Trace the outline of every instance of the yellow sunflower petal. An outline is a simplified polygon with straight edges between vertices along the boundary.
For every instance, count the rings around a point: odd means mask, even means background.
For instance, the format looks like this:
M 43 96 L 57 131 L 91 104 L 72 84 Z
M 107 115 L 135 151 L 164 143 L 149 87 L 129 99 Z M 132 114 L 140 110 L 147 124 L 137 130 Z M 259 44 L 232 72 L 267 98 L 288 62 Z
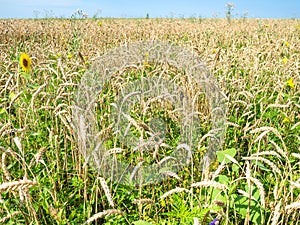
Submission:
M 285 41 L 285 46 L 287 47 L 291 46 L 290 45 L 288 41 Z
M 31 65 L 31 60 L 29 56 L 25 53 L 22 53 L 20 57 L 20 65 L 23 71 L 27 73 L 30 71 Z
M 285 65 L 288 61 L 288 59 L 287 58 L 283 58 L 282 61 Z
M 287 86 L 292 87 L 290 88 L 295 88 L 294 79 L 293 77 L 291 78 L 287 81 Z

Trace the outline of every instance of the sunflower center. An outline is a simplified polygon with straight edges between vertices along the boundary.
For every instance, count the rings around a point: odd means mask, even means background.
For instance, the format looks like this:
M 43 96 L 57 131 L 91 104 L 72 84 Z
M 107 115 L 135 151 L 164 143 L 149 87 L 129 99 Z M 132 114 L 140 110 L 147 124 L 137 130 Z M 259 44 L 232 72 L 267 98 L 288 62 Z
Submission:
M 23 59 L 23 63 L 24 67 L 27 67 L 28 65 L 28 61 L 25 59 Z

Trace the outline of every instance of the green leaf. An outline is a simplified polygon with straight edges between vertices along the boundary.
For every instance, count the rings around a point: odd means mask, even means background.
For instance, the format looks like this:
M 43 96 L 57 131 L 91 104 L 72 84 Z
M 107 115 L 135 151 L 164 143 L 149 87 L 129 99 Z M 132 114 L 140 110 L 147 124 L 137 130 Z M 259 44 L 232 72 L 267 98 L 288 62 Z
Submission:
M 227 200 L 226 196 L 225 196 L 224 192 L 218 189 L 213 189 L 212 193 L 211 194 L 211 202 L 215 204 L 214 202 L 216 201 L 224 203 L 224 205 L 226 204 Z M 222 207 L 217 206 L 216 205 L 217 211 Z
M 134 225 L 154 225 L 146 221 L 140 220 L 133 222 Z
M 235 164 L 232 165 L 232 170 L 235 172 L 239 170 L 239 166 Z
M 4 108 L 0 108 L 0 115 L 5 113 L 6 111 L 6 109 Z
M 227 185 L 229 181 L 229 180 L 228 176 L 224 175 L 220 175 L 216 178 L 216 182 L 217 181 L 220 183 Z
M 250 217 L 249 220 L 255 224 L 262 224 L 261 207 L 257 201 L 251 199 L 250 202 L 250 208 L 249 205 L 249 200 L 248 198 L 244 196 L 234 195 L 234 202 L 233 202 L 235 206 L 236 212 L 242 216 L 242 218 L 246 218 L 247 213 L 249 212 Z
M 221 163 L 224 159 L 226 164 L 227 163 L 231 162 L 231 160 L 230 160 L 225 156 L 227 155 L 233 158 L 236 154 L 236 149 L 234 148 L 229 148 L 231 149 L 227 149 L 223 151 L 218 151 L 216 152 L 217 158 L 217 160 Z
M 31 75 L 29 73 L 23 72 L 21 74 L 24 78 L 28 80 L 32 80 Z

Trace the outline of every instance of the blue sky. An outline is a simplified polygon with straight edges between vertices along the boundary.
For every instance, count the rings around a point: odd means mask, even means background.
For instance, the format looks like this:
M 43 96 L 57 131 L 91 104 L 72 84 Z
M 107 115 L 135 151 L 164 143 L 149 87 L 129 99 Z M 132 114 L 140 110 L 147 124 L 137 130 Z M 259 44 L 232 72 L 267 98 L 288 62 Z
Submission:
M 86 13 L 92 18 L 96 13 L 98 17 L 144 17 L 149 13 L 150 18 L 157 17 L 218 17 L 224 17 L 226 8 L 225 5 L 229 2 L 234 4 L 235 8 L 231 14 L 235 17 L 243 17 L 247 11 L 247 17 L 262 18 L 300 18 L 300 0 L 235 0 L 230 1 L 216 0 L 155 0 L 67 0 L 0 0 L 0 18 L 20 18 L 53 17 L 70 17 L 79 9 Z

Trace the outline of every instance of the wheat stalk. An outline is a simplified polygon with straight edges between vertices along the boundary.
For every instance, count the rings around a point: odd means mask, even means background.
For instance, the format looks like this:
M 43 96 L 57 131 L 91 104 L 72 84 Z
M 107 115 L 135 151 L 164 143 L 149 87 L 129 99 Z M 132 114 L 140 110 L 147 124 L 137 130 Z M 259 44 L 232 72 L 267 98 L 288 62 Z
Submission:
M 1 137 L 6 136 L 4 135 L 10 134 L 14 132 L 17 133 L 25 131 L 25 128 L 21 128 L 17 129 L 15 128 L 11 128 L 13 129 L 4 130 L 2 133 Z
M 277 225 L 278 223 L 279 217 L 280 219 L 281 211 L 280 213 L 281 206 L 281 202 L 280 202 L 275 206 L 275 210 L 273 211 L 272 224 L 270 225 Z
M 154 204 L 154 201 L 151 199 L 145 198 L 143 199 L 135 199 L 133 202 L 133 204 L 141 205 L 142 204 Z
M 254 141 L 255 144 L 256 142 L 261 140 L 265 135 L 266 137 L 266 133 L 267 135 L 270 131 L 271 130 L 266 130 L 260 134 Z
M 110 205 L 110 206 L 114 207 L 114 205 L 112 197 L 108 186 L 104 178 L 100 177 L 97 178 L 100 180 L 100 183 L 102 187 L 107 198 Z
M 258 160 L 262 161 L 271 167 L 273 171 L 277 173 L 281 176 L 282 176 L 280 169 L 272 162 L 269 160 L 265 158 L 257 156 L 253 157 L 252 156 L 248 157 L 243 157 L 244 160 L 252 160 L 256 161 Z
M 286 212 L 287 211 L 289 213 L 293 212 L 292 211 L 300 208 L 300 202 L 298 201 L 296 202 L 294 202 L 288 205 L 287 204 L 284 208 Z
M 31 107 L 34 112 L 35 110 L 34 105 L 34 101 L 37 95 L 41 92 L 43 88 L 47 86 L 47 84 L 44 84 L 42 85 L 36 90 L 32 96 L 31 103 Z
M 108 150 L 107 150 L 103 156 L 104 158 L 112 154 L 122 153 L 123 151 L 123 149 L 121 148 L 113 148 Z
M 187 156 L 186 164 L 189 164 L 191 159 L 192 159 L 192 151 L 189 145 L 185 143 L 181 143 L 183 144 L 179 144 L 176 148 L 176 150 L 183 149 L 185 149 L 187 152 L 188 153 Z
M 296 123 L 291 127 L 291 130 L 293 130 L 300 125 L 300 121 Z M 1 131 L 0 133 L 1 135 Z
M 11 126 L 11 123 L 9 122 L 7 123 L 0 128 L 0 137 L 2 137 L 2 135 L 7 128 Z
M 261 204 L 264 208 L 265 206 L 265 191 L 263 185 L 258 179 L 254 178 L 251 175 L 250 164 L 247 160 L 246 162 L 246 177 L 248 184 L 248 186 L 250 186 L 250 182 L 254 183 L 257 187 L 259 191 L 260 194 Z M 243 178 L 241 178 L 236 179 L 239 180 Z
M 212 175 L 211 180 L 215 180 L 215 179 L 225 167 L 226 163 L 225 164 L 225 160 L 223 160 L 216 170 Z
M 241 126 L 232 122 L 226 122 L 227 127 L 228 126 L 231 126 L 237 128 L 239 128 Z
M 282 158 L 277 152 L 273 151 L 261 151 L 263 152 L 258 152 L 251 155 L 250 157 L 256 157 L 260 156 L 271 155 L 276 157 L 280 159 Z
M 58 115 L 61 120 L 65 126 L 66 126 L 70 133 L 71 135 L 73 132 L 73 130 L 70 125 L 71 124 L 71 120 L 69 116 L 65 115 L 65 113 L 69 113 L 65 110 L 59 112 L 58 113 L 57 111 L 56 116 Z M 64 115 L 64 116 L 62 115 L 63 113 Z
M 159 173 L 165 175 L 176 178 L 177 180 L 181 180 L 181 179 L 175 172 L 169 171 L 164 171 Z
M 183 188 L 177 187 L 173 189 L 168 191 L 169 192 L 164 193 L 160 198 L 161 199 L 163 199 L 175 193 L 177 193 L 186 192 L 191 193 L 191 191 L 185 188 Z
M 167 156 L 165 157 L 157 163 L 160 167 L 164 162 L 165 162 L 169 160 L 176 160 L 176 158 L 171 156 Z
M 215 181 L 202 181 L 200 182 L 193 183 L 192 182 L 191 187 L 199 187 L 197 188 L 201 187 L 199 188 L 204 187 L 212 187 L 220 189 L 224 191 L 225 190 L 229 188 L 225 185 Z
M 8 155 L 4 152 L 2 155 L 2 159 L 1 166 L 6 180 L 9 181 L 11 180 L 11 176 L 6 166 L 6 155 Z
M 291 153 L 292 156 L 296 158 L 300 159 L 300 154 L 298 153 Z
M 278 146 L 274 141 L 270 140 L 270 143 L 274 146 L 275 150 L 279 153 L 285 158 L 288 163 L 289 161 L 286 151 L 285 151 Z
M 265 191 L 263 185 L 258 179 L 251 177 L 247 178 L 254 183 L 258 189 L 260 194 L 260 195 L 261 204 L 264 208 L 266 204 L 265 203 Z
M 256 201 L 256 200 L 251 194 L 244 191 L 245 190 L 238 189 L 237 192 L 249 199 Z
M 0 185 L 0 192 L 14 190 L 21 188 L 19 189 L 25 189 L 29 188 L 33 186 L 36 186 L 38 183 L 36 181 L 26 180 L 21 180 L 17 181 L 7 182 Z
M 297 188 L 300 189 L 300 183 L 292 182 L 293 181 L 290 182 L 292 186 Z
M 3 223 L 3 225 L 5 221 L 15 216 L 22 214 L 23 213 L 19 211 L 15 211 L 17 212 L 14 212 L 10 214 L 9 214 L 6 216 L 0 219 L 0 223 Z
M 22 154 L 23 154 L 23 151 L 21 141 L 19 137 L 14 137 L 13 139 L 17 147 Z
M 11 109 L 11 108 L 14 103 L 21 95 L 22 93 L 23 95 L 23 91 L 20 92 L 14 96 L 15 97 L 11 100 L 8 108 Z
M 130 180 L 134 180 L 133 179 L 138 171 L 141 167 L 144 162 L 145 161 L 142 161 L 138 163 L 134 168 L 130 175 Z
M 287 104 L 276 104 L 278 103 L 273 104 L 269 104 L 266 108 L 265 110 L 267 110 L 269 108 L 289 108 L 292 103 L 290 100 Z
M 46 147 L 42 147 L 36 155 L 35 153 L 35 155 L 31 160 L 28 167 L 31 168 L 33 166 L 34 162 L 37 164 L 41 158 L 44 153 L 45 153 L 47 149 Z
M 105 210 L 96 214 L 95 214 L 91 217 L 85 222 L 81 225 L 91 224 L 90 223 L 96 220 L 105 216 L 113 215 L 116 214 L 123 215 L 123 212 L 121 210 L 111 209 L 107 209 L 109 210 Z
M 260 132 L 269 133 L 266 131 L 270 131 L 272 132 L 279 138 L 282 143 L 284 149 L 287 153 L 287 149 L 284 141 L 281 135 L 278 130 L 272 127 L 267 126 L 263 126 L 263 127 L 256 128 L 250 131 L 251 134 L 254 134 Z
M 256 128 L 250 131 L 251 134 L 259 133 L 260 132 L 271 131 L 277 136 L 281 139 L 282 139 L 280 134 L 277 129 L 276 129 L 272 127 L 267 126 L 263 126 L 263 127 Z

